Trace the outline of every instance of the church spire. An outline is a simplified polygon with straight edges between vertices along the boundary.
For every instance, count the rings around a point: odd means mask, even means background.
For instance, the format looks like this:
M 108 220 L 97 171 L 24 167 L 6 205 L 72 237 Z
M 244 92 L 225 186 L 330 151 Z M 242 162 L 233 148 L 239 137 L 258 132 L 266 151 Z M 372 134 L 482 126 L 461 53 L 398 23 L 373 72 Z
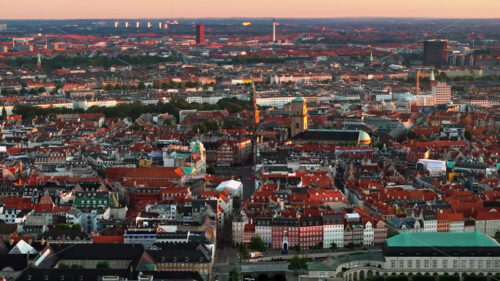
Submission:
M 40 68 L 42 67 L 42 62 L 40 53 L 38 53 L 37 58 L 37 67 Z

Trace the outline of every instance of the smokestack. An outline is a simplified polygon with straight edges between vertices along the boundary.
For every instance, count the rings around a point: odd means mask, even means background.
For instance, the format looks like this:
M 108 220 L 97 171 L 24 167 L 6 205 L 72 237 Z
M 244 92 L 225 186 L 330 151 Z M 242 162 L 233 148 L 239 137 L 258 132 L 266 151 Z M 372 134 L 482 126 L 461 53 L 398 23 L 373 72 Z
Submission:
M 276 22 L 274 18 L 273 20 L 273 34 L 272 43 L 276 43 Z
M 140 23 L 138 20 L 136 23 L 136 28 L 140 28 Z
M 162 22 L 159 22 L 158 25 L 159 29 L 162 29 Z
M 127 20 L 125 23 L 125 28 L 128 28 L 129 27 L 129 23 Z
M 117 28 L 118 28 L 119 24 L 119 22 L 117 21 L 114 22 L 114 27 Z

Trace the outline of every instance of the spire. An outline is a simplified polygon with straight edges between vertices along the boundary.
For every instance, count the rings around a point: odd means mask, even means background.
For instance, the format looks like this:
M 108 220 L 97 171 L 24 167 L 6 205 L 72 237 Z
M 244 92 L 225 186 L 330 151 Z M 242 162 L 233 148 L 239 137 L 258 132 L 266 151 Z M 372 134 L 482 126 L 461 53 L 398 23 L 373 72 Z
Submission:
M 38 53 L 37 58 L 37 67 L 40 68 L 42 67 L 42 62 L 40 53 Z
M 373 54 L 371 50 L 370 55 L 370 61 L 372 64 L 373 60 Z
M 252 92 L 253 112 L 254 114 L 254 129 L 256 128 L 257 124 L 259 124 L 260 121 L 258 108 L 256 99 L 257 99 L 255 86 L 253 81 L 251 82 Z
M 433 82 L 435 81 L 435 76 L 433 70 L 431 70 L 430 81 Z

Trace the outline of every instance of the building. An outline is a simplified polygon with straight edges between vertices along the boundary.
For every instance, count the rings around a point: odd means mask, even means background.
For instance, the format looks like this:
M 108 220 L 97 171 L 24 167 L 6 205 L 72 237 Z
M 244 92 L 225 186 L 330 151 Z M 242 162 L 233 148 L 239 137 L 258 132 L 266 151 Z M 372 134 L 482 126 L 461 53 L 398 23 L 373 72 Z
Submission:
M 196 27 L 196 44 L 199 45 L 204 45 L 205 43 L 205 25 L 203 24 L 197 24 Z
M 432 86 L 432 94 L 435 98 L 435 103 L 436 105 L 443 104 L 450 104 L 451 102 L 451 87 L 445 82 L 439 82 Z
M 431 66 L 439 67 L 443 67 L 447 65 L 448 61 L 447 46 L 447 40 L 432 39 L 434 40 L 428 40 L 424 41 L 424 65 Z
M 336 213 L 332 214 L 326 214 L 322 216 L 323 224 L 323 248 L 331 248 L 332 244 L 334 244 L 338 247 L 344 247 L 344 218 L 342 213 Z
M 293 99 L 291 105 L 291 136 L 292 138 L 301 133 L 307 130 L 307 108 L 305 99 L 301 97 L 296 97 L 298 98 Z
M 441 232 L 431 233 L 419 232 L 406 232 L 388 239 L 383 247 L 383 252 L 385 259 L 384 271 L 390 275 L 391 273 L 415 274 L 422 271 L 432 273 L 432 275 L 441 275 L 445 273 L 452 275 L 456 273 L 461 276 L 465 274 L 476 273 L 482 273 L 485 275 L 498 273 L 500 266 L 500 244 L 493 239 L 480 232 L 462 233 Z

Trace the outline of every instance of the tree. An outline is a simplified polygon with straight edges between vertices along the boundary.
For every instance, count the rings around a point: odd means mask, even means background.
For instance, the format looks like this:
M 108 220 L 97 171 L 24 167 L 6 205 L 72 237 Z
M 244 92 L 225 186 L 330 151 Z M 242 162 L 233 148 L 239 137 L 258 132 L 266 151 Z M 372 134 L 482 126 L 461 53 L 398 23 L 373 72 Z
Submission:
M 214 175 L 215 173 L 215 168 L 212 166 L 208 166 L 206 169 L 206 173 L 209 174 Z
M 38 89 L 38 93 L 42 93 L 46 92 L 46 91 L 45 87 L 41 87 L 39 88 Z
M 81 230 L 81 225 L 77 223 L 75 225 L 74 223 L 71 227 L 72 230 Z
M 257 251 L 261 251 L 265 250 L 265 244 L 264 242 L 259 235 L 256 235 L 252 237 L 248 246 L 249 249 Z
M 146 88 L 145 84 L 142 82 L 138 84 L 137 89 L 142 90 Z
M 59 228 L 57 229 L 64 230 L 69 230 L 70 228 L 70 226 L 68 224 L 62 223 L 57 226 Z
M 388 238 L 390 238 L 399 234 L 399 232 L 395 230 L 389 230 L 387 237 Z
M 242 245 L 241 244 L 239 248 L 240 256 L 241 257 L 247 257 L 249 254 L 247 249 Z
M 466 130 L 464 133 L 464 138 L 469 141 L 472 139 L 472 135 L 470 131 Z
M 227 280 L 232 281 L 239 281 L 240 277 L 239 279 L 239 273 L 236 268 L 234 268 L 230 271 L 229 275 L 229 279 Z
M 107 261 L 102 261 L 96 264 L 96 269 L 109 269 L 110 267 L 109 262 Z
M 407 136 L 408 139 L 415 139 L 417 138 L 417 134 L 416 133 L 412 131 L 408 131 Z
M 348 243 L 346 247 L 352 250 L 353 248 L 354 250 L 354 244 L 350 242 L 351 243 Z
M 295 245 L 294 250 L 295 248 L 296 252 L 300 253 L 299 252 L 301 251 L 301 247 L 300 244 L 296 244 L 298 245 Z
M 7 116 L 7 112 L 5 107 L 2 107 L 2 114 L 0 114 L 4 117 L 6 117 Z
M 500 242 L 500 231 L 497 231 L 495 234 L 494 238 L 499 242 Z
M 292 259 L 289 261 L 288 268 L 289 270 L 293 270 L 296 272 L 300 270 L 307 270 L 308 268 L 307 261 L 307 257 L 299 257 L 298 255 L 294 255 Z
M 336 243 L 332 242 L 330 246 L 330 249 L 333 251 L 337 249 L 337 247 Z
M 114 88 L 115 87 L 111 84 L 106 84 L 104 88 L 106 91 L 112 91 Z

